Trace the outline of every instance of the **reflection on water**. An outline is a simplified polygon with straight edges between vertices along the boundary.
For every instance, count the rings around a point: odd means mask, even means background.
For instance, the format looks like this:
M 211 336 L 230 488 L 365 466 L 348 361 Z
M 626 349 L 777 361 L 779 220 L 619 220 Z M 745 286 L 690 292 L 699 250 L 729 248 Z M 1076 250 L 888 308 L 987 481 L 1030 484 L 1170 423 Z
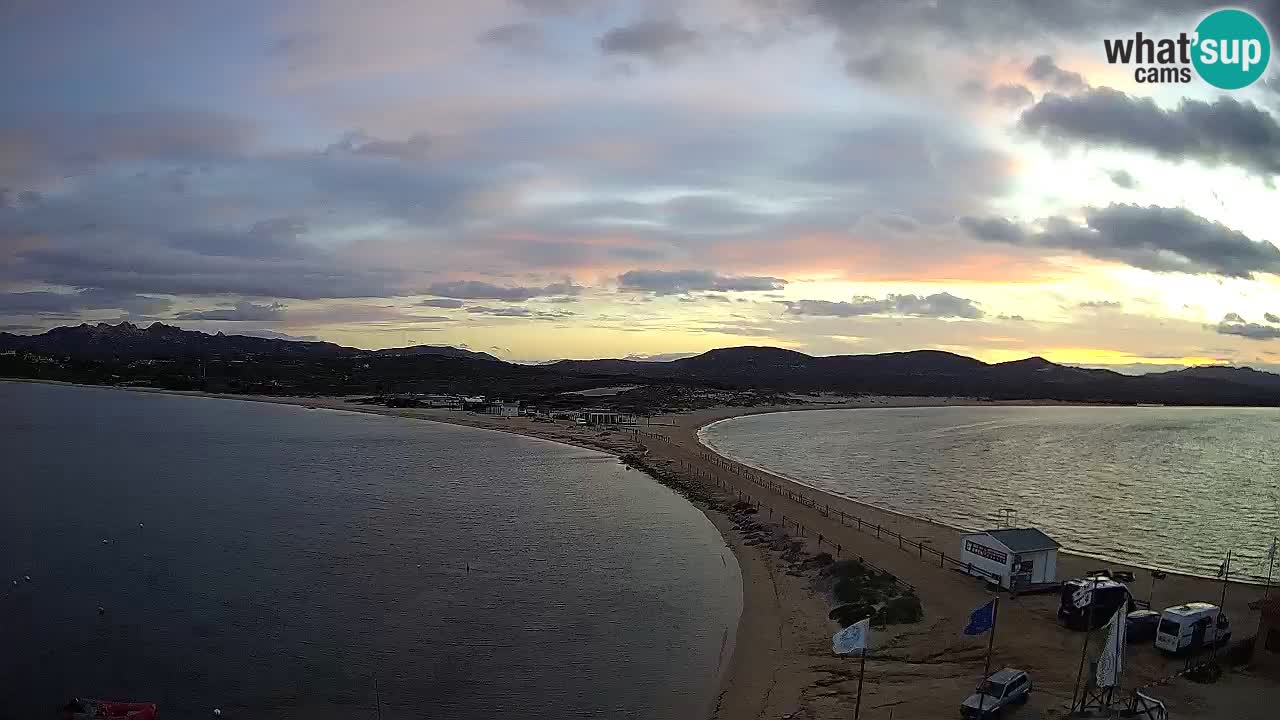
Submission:
M 1124 561 L 1214 575 L 1228 547 L 1239 555 L 1233 570 L 1261 577 L 1267 573 L 1265 552 L 1273 534 L 1280 531 L 1280 411 L 1267 409 L 1043 407 L 952 407 L 806 411 L 747 416 L 714 424 L 703 430 L 704 442 L 725 455 L 821 489 L 897 511 L 968 529 L 993 526 L 1001 508 L 1014 508 L 1022 524 L 1040 526 L 1071 549 Z
M 206 717 L 219 706 L 227 717 L 375 717 L 375 679 L 386 717 L 694 717 L 710 698 L 726 635 L 736 626 L 741 600 L 738 566 L 707 519 L 674 493 L 600 453 L 505 434 L 390 418 L 264 404 L 0 382 L 0 457 L 4 458 L 0 515 L 0 717 L 49 717 L 53 707 L 74 695 L 159 701 L 165 718 Z

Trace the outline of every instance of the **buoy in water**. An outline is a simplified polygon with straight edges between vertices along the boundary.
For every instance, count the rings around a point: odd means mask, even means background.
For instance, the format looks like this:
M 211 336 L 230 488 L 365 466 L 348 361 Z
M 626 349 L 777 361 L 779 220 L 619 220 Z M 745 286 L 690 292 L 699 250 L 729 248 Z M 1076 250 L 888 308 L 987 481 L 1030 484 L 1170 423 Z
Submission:
M 221 712 L 220 708 L 214 708 L 213 712 L 214 716 L 219 717 L 221 716 L 222 712 Z
M 31 582 L 31 576 L 29 575 L 24 575 L 24 580 L 27 582 Z

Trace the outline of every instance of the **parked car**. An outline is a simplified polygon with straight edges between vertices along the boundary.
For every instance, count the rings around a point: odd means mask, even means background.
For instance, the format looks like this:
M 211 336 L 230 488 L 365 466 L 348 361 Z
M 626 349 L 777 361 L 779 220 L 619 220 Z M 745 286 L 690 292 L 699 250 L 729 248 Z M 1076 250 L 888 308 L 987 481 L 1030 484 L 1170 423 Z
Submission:
M 975 693 L 967 698 L 961 705 L 960 712 L 962 718 L 983 720 L 998 716 L 1007 706 L 1025 703 L 1029 697 L 1032 687 L 1031 679 L 1026 672 L 1012 668 L 1004 668 L 992 674 L 981 684 Z
M 1161 616 L 1160 612 L 1148 610 L 1138 610 L 1126 614 L 1126 640 L 1130 644 L 1154 642 Z

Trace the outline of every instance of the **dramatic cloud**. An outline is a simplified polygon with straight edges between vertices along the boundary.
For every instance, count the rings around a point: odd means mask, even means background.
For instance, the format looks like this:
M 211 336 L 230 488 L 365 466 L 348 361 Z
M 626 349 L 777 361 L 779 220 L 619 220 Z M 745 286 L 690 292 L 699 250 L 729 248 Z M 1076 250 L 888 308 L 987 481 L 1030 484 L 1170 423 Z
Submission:
M 183 320 L 240 321 L 277 321 L 284 318 L 284 305 L 277 303 L 258 305 L 242 300 L 231 307 L 197 311 L 186 311 L 177 313 L 176 319 Z
M 913 294 L 891 294 L 882 299 L 863 296 L 854 297 L 850 302 L 837 302 L 818 300 L 780 301 L 786 308 L 786 314 L 837 317 L 851 317 L 871 315 L 885 315 L 918 317 L 978 319 L 985 315 L 973 301 L 944 292 L 921 297 Z
M 11 315 L 71 314 L 84 310 L 115 309 L 131 315 L 152 315 L 166 311 L 173 305 L 172 301 L 166 298 L 159 298 L 95 288 L 66 293 L 43 291 L 0 293 L 0 314 Z
M 618 276 L 617 280 L 620 290 L 646 292 L 658 295 L 668 295 L 699 291 L 735 291 L 752 292 L 778 290 L 786 285 L 787 281 L 779 278 L 763 276 L 733 276 L 723 275 L 707 270 L 688 270 L 672 271 L 650 270 L 631 270 Z
M 493 299 L 511 302 L 520 302 L 539 297 L 573 295 L 579 294 L 583 288 L 568 281 L 541 286 L 522 286 L 504 287 L 481 281 L 450 281 L 430 284 L 425 293 L 451 299 Z
M 456 309 L 461 308 L 465 305 L 461 300 L 446 298 L 436 298 L 424 300 L 419 305 L 447 309 Z
M 645 20 L 610 30 L 601 37 L 599 43 L 601 49 L 605 54 L 636 55 L 655 60 L 661 59 L 686 50 L 697 44 L 700 38 L 698 33 L 687 28 L 678 22 L 669 20 Z
M 1255 272 L 1280 273 L 1280 249 L 1267 242 L 1254 241 L 1242 233 L 1180 208 L 1113 204 L 1107 208 L 1086 208 L 1084 227 L 1059 216 L 1043 221 L 1041 230 L 1033 231 L 1001 218 L 960 218 L 960 225 L 978 239 L 994 242 L 1074 250 L 1100 259 L 1117 261 L 1150 271 L 1221 275 L 1227 277 L 1251 278 Z
M 1264 325 L 1246 322 L 1237 313 L 1231 313 L 1226 316 L 1215 327 L 1216 332 L 1220 334 L 1237 336 L 1255 340 L 1265 340 L 1280 339 L 1280 327 Z
M 1042 55 L 1035 58 L 1026 70 L 1026 76 L 1032 80 L 1060 92 L 1073 92 L 1085 88 L 1086 84 L 1079 73 L 1067 71 L 1057 66 L 1052 57 L 1047 55 Z
M 1119 90 L 1096 87 L 1076 96 L 1050 94 L 1023 112 L 1019 123 L 1024 129 L 1051 140 L 1143 150 L 1173 160 L 1195 160 L 1211 165 L 1231 163 L 1266 177 L 1280 172 L 1280 125 L 1273 116 L 1253 104 L 1224 96 L 1212 103 L 1184 98 L 1174 110 L 1164 110 L 1153 99 L 1130 96 Z

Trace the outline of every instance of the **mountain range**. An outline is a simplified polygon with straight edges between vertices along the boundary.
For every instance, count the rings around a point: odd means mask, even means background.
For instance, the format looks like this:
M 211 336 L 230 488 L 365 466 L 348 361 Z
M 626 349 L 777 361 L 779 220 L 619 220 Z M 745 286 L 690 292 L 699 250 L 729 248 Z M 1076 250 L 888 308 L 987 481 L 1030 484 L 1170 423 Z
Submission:
M 316 388 L 316 377 L 326 376 L 322 390 L 336 393 L 353 387 L 342 384 L 359 374 L 363 386 L 421 389 L 446 387 L 481 392 L 499 386 L 528 398 L 570 388 L 627 384 L 793 393 L 943 395 L 1006 399 L 1049 399 L 1084 402 L 1232 405 L 1280 405 L 1280 375 L 1247 368 L 1207 366 L 1135 376 L 1057 364 L 1039 357 L 993 364 L 947 352 L 929 350 L 857 355 L 815 356 L 776 347 L 739 347 L 718 349 L 672 360 L 636 359 L 564 360 L 533 366 L 508 363 L 486 353 L 448 346 L 422 345 L 371 351 L 329 343 L 205 333 L 157 323 L 143 329 L 128 322 L 56 328 L 40 335 L 24 336 L 0 333 L 0 352 L 21 351 L 35 355 L 110 364 L 146 359 L 252 360 L 259 374 Z M 364 363 L 357 374 L 352 363 Z
M 270 338 L 242 335 L 211 334 L 187 330 L 157 322 L 144 329 L 127 321 L 114 325 L 104 323 L 59 327 L 38 335 L 17 335 L 0 332 L 0 351 L 20 350 L 47 355 L 87 359 L 110 359 L 127 360 L 190 357 L 218 358 L 227 359 L 254 356 L 300 357 L 315 358 L 369 355 L 394 357 L 431 355 L 499 362 L 494 355 L 450 346 L 421 345 L 370 351 L 325 342 Z

